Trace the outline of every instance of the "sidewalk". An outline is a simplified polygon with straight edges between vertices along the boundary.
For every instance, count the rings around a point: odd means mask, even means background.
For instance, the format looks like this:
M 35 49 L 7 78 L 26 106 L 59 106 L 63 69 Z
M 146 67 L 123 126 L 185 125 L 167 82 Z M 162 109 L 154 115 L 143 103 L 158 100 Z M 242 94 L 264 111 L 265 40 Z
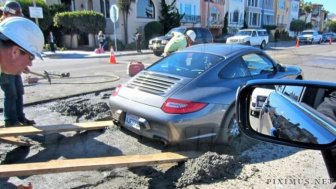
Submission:
M 106 51 L 103 53 L 98 54 L 92 51 L 71 50 L 70 50 L 67 50 L 63 51 L 56 51 L 55 53 L 48 51 L 43 52 L 43 55 L 41 55 L 45 58 L 58 59 L 62 59 L 62 58 L 66 59 L 79 58 L 97 58 L 110 57 L 111 54 L 110 51 Z M 114 54 L 116 57 L 121 56 L 128 56 L 146 54 L 150 54 L 154 53 L 150 50 L 148 49 L 144 50 L 142 50 L 142 53 L 139 53 L 135 51 L 137 50 L 127 51 L 115 51 Z

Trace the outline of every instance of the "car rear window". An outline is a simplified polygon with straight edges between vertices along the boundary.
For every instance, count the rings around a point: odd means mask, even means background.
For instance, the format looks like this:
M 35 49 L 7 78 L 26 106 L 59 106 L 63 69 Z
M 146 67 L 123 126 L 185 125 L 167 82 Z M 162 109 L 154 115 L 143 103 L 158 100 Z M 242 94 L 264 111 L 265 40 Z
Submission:
M 190 78 L 194 78 L 211 68 L 222 60 L 224 59 L 224 57 L 206 53 L 192 52 L 178 52 L 158 61 L 158 62 L 146 69 L 149 71 L 151 71 L 171 74 Z

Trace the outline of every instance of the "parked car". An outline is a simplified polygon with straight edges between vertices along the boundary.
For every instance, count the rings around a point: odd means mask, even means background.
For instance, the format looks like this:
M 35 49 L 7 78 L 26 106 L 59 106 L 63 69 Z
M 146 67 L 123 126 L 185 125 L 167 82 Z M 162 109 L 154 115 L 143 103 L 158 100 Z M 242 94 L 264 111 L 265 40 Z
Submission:
M 109 99 L 109 105 L 112 112 L 112 118 L 115 123 L 139 135 L 160 141 L 166 144 L 173 144 L 185 141 L 199 141 L 203 142 L 212 141 L 230 143 L 234 138 L 239 136 L 235 114 L 234 104 L 236 91 L 239 86 L 250 80 L 261 78 L 288 78 L 293 79 L 302 78 L 302 70 L 296 66 L 282 66 L 274 61 L 260 49 L 243 45 L 229 45 L 214 43 L 195 45 L 174 53 L 158 61 L 139 73 L 127 82 L 118 86 Z
M 207 28 L 195 27 L 178 27 L 171 29 L 165 36 L 159 36 L 149 40 L 149 49 L 153 50 L 153 53 L 157 56 L 161 56 L 168 41 L 172 38 L 172 34 L 173 32 L 177 32 L 185 34 L 188 30 L 193 30 L 196 34 L 196 38 L 194 43 L 193 44 L 193 45 L 205 43 L 212 43 L 213 41 L 213 37 L 211 33 Z
M 269 41 L 269 37 L 267 31 L 264 29 L 241 29 L 243 30 L 239 30 L 234 36 L 228 38 L 226 43 L 229 44 L 243 44 L 253 46 L 257 46 L 261 48 L 261 49 L 265 49 Z
M 251 115 L 257 115 L 257 113 L 259 113 L 269 94 L 274 91 L 274 89 L 262 88 L 256 88 L 253 92 L 251 96 L 250 110 Z
M 297 36 L 297 38 L 299 41 L 299 43 L 307 43 L 305 44 L 309 43 L 311 44 L 316 43 L 320 44 L 322 41 L 322 35 L 317 32 L 318 31 L 312 30 L 306 30 L 302 31 L 300 35 Z
M 236 112 L 240 130 L 249 137 L 273 143 L 310 149 L 321 150 L 323 158 L 329 174 L 331 182 L 335 182 L 336 176 L 336 117 L 335 113 L 336 103 L 335 95 L 336 87 L 335 83 L 317 81 L 297 80 L 255 80 L 249 82 L 238 90 L 237 95 L 237 106 Z M 271 88 L 276 86 L 282 86 L 270 94 L 263 106 L 259 119 L 249 115 L 250 109 L 250 98 L 256 88 Z M 329 109 L 326 108 L 326 104 Z
M 331 33 L 326 33 L 322 34 L 322 42 L 329 42 L 330 39 L 330 37 L 332 41 L 335 41 L 336 39 L 336 33 L 330 32 Z

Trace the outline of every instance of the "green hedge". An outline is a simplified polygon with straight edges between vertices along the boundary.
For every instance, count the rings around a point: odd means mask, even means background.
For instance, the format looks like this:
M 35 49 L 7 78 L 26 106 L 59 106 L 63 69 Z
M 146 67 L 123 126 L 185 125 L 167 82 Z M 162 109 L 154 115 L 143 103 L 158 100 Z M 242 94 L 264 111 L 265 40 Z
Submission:
M 97 34 L 100 30 L 104 30 L 106 26 L 106 21 L 104 16 L 100 13 L 93 11 L 75 11 L 73 12 L 65 12 L 57 13 L 54 18 L 54 26 L 59 28 L 63 28 L 63 32 L 70 34 L 77 33 L 77 31 L 88 33 Z
M 48 29 L 52 24 L 52 16 L 50 12 L 49 7 L 45 2 L 44 0 L 34 0 L 36 1 L 36 5 L 37 7 L 41 7 L 43 11 L 43 17 L 42 19 L 38 19 L 39 25 L 42 31 L 47 31 Z M 30 19 L 34 22 L 35 22 L 35 18 L 30 18 L 29 11 L 29 7 L 32 6 L 33 6 L 33 4 L 32 0 L 17 0 L 17 2 L 21 5 L 24 16 Z

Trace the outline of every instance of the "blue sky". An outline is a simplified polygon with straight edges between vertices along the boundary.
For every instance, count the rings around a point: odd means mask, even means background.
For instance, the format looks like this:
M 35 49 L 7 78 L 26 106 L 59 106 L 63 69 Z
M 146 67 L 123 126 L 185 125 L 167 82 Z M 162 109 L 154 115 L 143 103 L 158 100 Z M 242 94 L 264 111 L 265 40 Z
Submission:
M 305 0 L 305 2 L 309 2 L 314 3 L 323 4 L 323 8 L 328 11 L 330 12 L 328 13 L 332 13 L 336 14 L 336 1 L 334 0 Z

